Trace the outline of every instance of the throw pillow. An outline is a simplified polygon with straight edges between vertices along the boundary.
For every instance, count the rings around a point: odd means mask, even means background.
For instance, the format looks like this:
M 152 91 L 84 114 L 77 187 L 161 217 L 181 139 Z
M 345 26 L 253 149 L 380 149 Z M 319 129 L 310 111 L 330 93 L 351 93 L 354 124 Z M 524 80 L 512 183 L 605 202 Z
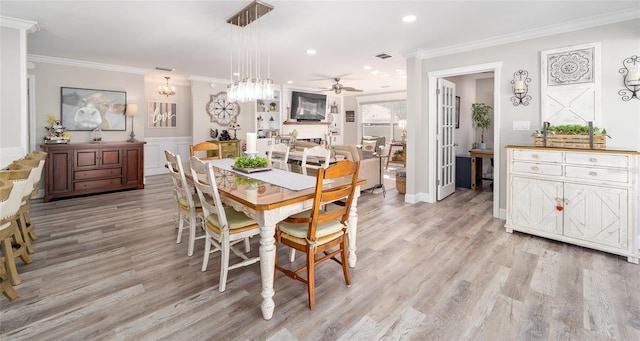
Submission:
M 372 141 L 363 141 L 363 145 L 362 149 L 363 151 L 372 152 L 372 153 L 377 151 L 375 150 L 376 146 L 376 141 L 374 140 Z

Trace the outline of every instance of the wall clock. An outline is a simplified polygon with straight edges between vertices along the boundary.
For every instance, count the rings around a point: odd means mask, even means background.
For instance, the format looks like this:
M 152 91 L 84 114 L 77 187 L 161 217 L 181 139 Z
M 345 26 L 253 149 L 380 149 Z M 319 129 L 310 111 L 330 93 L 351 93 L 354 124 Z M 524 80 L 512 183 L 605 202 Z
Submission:
M 206 109 L 207 113 L 211 116 L 211 122 L 216 122 L 223 126 L 228 126 L 231 122 L 235 122 L 237 117 L 240 112 L 240 108 L 237 102 L 229 102 L 227 99 L 227 92 L 221 92 L 210 96 L 210 100 L 207 104 Z

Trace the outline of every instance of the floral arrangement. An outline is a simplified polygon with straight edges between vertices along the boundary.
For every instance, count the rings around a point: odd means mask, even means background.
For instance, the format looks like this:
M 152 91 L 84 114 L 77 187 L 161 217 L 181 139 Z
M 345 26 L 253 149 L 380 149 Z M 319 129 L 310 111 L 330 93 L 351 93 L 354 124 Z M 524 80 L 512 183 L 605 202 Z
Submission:
M 49 115 L 48 123 L 51 125 L 45 127 L 47 133 L 44 137 L 45 143 L 68 143 L 70 140 L 70 135 L 66 131 L 66 127 L 62 126 L 61 122 L 54 117 Z

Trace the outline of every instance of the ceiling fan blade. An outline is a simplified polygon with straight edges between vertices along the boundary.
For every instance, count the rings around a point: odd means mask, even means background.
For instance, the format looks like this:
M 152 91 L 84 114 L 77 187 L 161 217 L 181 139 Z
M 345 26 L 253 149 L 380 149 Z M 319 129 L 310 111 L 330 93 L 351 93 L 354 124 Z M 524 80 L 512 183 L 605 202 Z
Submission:
M 351 87 L 342 87 L 342 90 L 354 92 L 362 92 L 363 90 L 358 89 Z

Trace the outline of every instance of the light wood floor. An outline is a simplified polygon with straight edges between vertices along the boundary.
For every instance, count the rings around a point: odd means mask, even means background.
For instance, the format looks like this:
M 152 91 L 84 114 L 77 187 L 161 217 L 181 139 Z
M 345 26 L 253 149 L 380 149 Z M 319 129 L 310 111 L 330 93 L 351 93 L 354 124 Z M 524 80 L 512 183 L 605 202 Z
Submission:
M 404 204 L 404 198 L 390 187 L 384 200 L 381 194 L 364 194 L 359 203 L 358 264 L 351 271 L 352 287 L 345 286 L 339 265 L 332 262 L 323 263 L 317 270 L 316 310 L 308 310 L 305 285 L 278 274 L 276 286 L 274 319 L 263 321 L 260 310 L 260 273 L 258 264 L 230 271 L 226 293 L 218 293 L 219 256 L 213 254 L 207 272 L 200 272 L 203 241 L 198 241 L 194 257 L 187 257 L 187 243 L 175 244 L 175 215 L 168 176 L 148 176 L 146 189 L 33 204 L 32 213 L 40 239 L 34 243 L 33 264 L 18 264 L 23 283 L 16 287 L 21 297 L 11 302 L 0 296 L 0 340 L 205 340 L 640 340 L 640 268 L 617 256 L 517 233 L 509 234 L 503 230 L 504 221 L 491 217 L 491 193 L 460 190 L 439 204 Z M 284 263 L 288 253 L 279 246 L 279 260 Z M 258 238 L 252 239 L 253 253 L 257 253 Z

